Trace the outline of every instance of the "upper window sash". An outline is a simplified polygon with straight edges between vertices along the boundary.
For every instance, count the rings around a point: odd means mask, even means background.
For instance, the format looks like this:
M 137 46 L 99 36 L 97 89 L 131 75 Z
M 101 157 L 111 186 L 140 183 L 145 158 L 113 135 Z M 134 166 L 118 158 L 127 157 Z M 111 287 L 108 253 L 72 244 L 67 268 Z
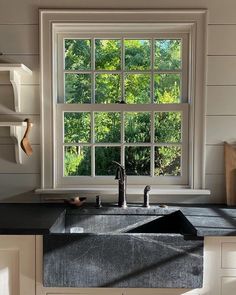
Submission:
M 54 52 L 55 62 L 54 67 L 55 65 L 54 77 L 54 81 L 57 86 L 56 91 L 54 94 L 54 99 L 59 103 L 64 103 L 64 99 L 65 95 L 64 91 L 65 87 L 65 79 L 64 77 L 65 73 L 91 73 L 92 77 L 93 77 L 91 87 L 92 99 L 92 103 L 95 102 L 94 94 L 94 78 L 97 73 L 118 73 L 124 76 L 127 73 L 138 73 L 143 74 L 147 73 L 153 76 L 154 74 L 173 73 L 179 73 L 181 76 L 181 102 L 184 103 L 189 102 L 189 90 L 188 86 L 189 72 L 189 33 L 144 33 L 117 33 L 113 35 L 105 33 L 90 33 L 86 35 L 80 33 L 58 33 L 56 40 L 57 41 Z M 124 69 L 124 60 L 122 60 L 122 68 L 118 71 L 114 71 L 96 70 L 95 67 L 94 53 L 95 49 L 93 43 L 93 39 L 102 39 L 102 38 L 106 39 L 113 38 L 111 39 L 120 38 L 123 42 L 126 38 L 131 39 L 148 39 L 152 40 L 151 57 L 152 67 L 148 70 L 137 70 L 133 71 Z M 91 70 L 65 70 L 64 59 L 65 61 L 64 54 L 65 50 L 64 45 L 64 39 L 82 39 L 84 38 L 92 40 Z M 175 70 L 159 70 L 154 68 L 154 41 L 159 39 L 180 39 L 182 44 L 181 53 L 181 69 Z M 154 99 L 153 92 L 153 82 L 151 82 L 151 99 Z M 124 49 L 124 44 L 121 50 L 123 55 Z M 122 83 L 122 89 L 123 87 L 124 80 Z M 123 92 L 121 96 L 125 96 Z

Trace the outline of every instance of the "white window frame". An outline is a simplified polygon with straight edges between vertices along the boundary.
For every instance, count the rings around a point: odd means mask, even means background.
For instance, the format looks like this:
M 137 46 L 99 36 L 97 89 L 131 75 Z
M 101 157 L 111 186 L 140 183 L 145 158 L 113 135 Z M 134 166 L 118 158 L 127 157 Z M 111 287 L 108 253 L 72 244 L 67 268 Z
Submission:
M 40 17 L 41 63 L 41 105 L 42 117 L 41 121 L 42 131 L 42 166 L 41 191 L 48 191 L 66 190 L 85 188 L 89 185 L 93 188 L 90 181 L 78 185 L 75 180 L 63 183 L 61 175 L 57 172 L 62 170 L 61 164 L 57 165 L 57 154 L 58 152 L 56 143 L 59 138 L 54 123 L 57 119 L 57 109 L 61 108 L 60 104 L 56 105 L 57 97 L 54 96 L 57 92 L 56 80 L 57 78 L 55 52 L 57 52 L 56 44 L 60 34 L 71 32 L 73 37 L 73 30 L 77 30 L 77 26 L 83 27 L 83 33 L 88 33 L 92 26 L 102 27 L 104 22 L 107 30 L 106 22 L 110 24 L 110 30 L 106 33 L 112 33 L 117 26 L 131 28 L 135 29 L 139 32 L 145 31 L 145 27 L 148 27 L 150 31 L 163 33 L 170 32 L 189 34 L 189 62 L 191 71 L 188 78 L 191 82 L 188 91 L 188 96 L 191 103 L 189 105 L 189 129 L 191 132 L 189 136 L 189 160 L 190 166 L 187 184 L 179 186 L 178 184 L 170 187 L 197 190 L 204 188 L 204 171 L 205 151 L 204 147 L 205 127 L 205 109 L 204 105 L 205 83 L 205 57 L 206 21 L 207 15 L 206 10 L 186 10 L 182 11 L 178 10 L 111 10 L 102 11 L 94 10 L 40 10 Z M 104 179 L 95 185 L 105 185 Z M 168 107 L 159 105 L 160 110 L 164 110 Z M 107 105 L 107 110 L 112 110 L 112 106 Z M 187 111 L 186 109 L 181 107 L 181 111 Z M 64 109 L 69 108 L 69 106 L 64 105 Z M 148 178 L 146 183 L 150 184 L 150 176 L 148 182 Z M 110 184 L 116 184 L 114 180 Z M 180 104 L 177 108 L 185 104 Z

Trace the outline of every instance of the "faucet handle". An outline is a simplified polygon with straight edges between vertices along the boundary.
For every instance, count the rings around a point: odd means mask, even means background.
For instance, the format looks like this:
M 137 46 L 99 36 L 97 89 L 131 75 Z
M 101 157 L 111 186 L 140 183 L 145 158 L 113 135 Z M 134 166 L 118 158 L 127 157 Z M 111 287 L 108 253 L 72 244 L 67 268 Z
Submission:
M 101 208 L 102 206 L 101 197 L 102 196 L 98 195 L 96 197 L 96 203 L 95 207 L 97 208 Z
M 150 208 L 149 201 L 149 193 L 151 189 L 151 187 L 152 186 L 148 185 L 146 187 L 145 185 L 144 192 L 144 201 L 143 206 L 148 208 L 149 206 Z

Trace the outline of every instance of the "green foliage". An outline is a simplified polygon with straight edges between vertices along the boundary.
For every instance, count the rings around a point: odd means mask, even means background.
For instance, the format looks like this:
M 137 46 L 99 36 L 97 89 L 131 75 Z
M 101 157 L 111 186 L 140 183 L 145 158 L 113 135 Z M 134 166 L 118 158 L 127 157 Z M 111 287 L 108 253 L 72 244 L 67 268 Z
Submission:
M 115 161 L 120 162 L 120 147 L 96 147 L 95 150 L 95 169 L 96 175 L 114 175 L 115 173 L 115 168 L 116 168 L 114 164 L 112 164 L 112 161 Z
M 91 134 L 91 122 L 90 113 L 86 112 L 65 112 L 64 115 L 64 142 L 67 143 L 86 143 L 90 142 Z
M 159 112 L 155 113 L 155 142 L 164 143 L 177 143 L 181 141 L 181 113 L 179 112 Z
M 69 73 L 65 74 L 65 102 L 68 103 L 90 103 L 91 101 L 91 74 L 67 74 Z
M 120 138 L 121 122 L 120 113 L 114 112 L 99 112 L 95 113 L 95 142 L 104 143 L 118 143 L 120 142 Z
M 150 92 L 150 86 L 151 78 L 149 74 L 127 74 L 125 78 L 125 99 L 126 103 L 133 104 L 139 104 L 151 103 Z
M 162 39 L 164 40 L 156 40 L 155 45 L 155 68 L 159 70 L 176 70 L 181 68 L 181 40 L 166 40 Z
M 78 176 L 78 175 L 82 176 L 86 176 L 91 175 L 91 148 L 89 147 L 69 146 L 71 147 L 65 147 L 64 167 L 64 175 L 67 176 Z
M 98 70 L 120 70 L 121 68 L 121 41 L 119 40 L 104 40 L 96 39 L 95 42 L 95 69 Z
M 156 74 L 154 77 L 154 93 L 155 99 L 157 103 L 179 103 L 180 101 L 180 75 L 178 74 Z
M 150 122 L 151 120 L 150 113 L 146 112 L 126 112 L 125 115 L 125 141 L 131 143 L 141 143 L 150 142 L 150 126 L 151 126 Z
M 151 51 L 150 40 L 126 40 L 124 41 L 125 47 L 125 69 L 128 70 L 146 70 L 150 69 L 151 65 L 151 61 L 150 56 Z
M 127 104 L 144 104 L 151 103 L 151 73 L 132 73 L 132 71 L 151 71 L 151 40 L 124 40 L 124 69 L 131 72 L 124 74 L 124 98 Z M 155 176 L 166 175 L 177 176 L 181 174 L 181 149 L 178 145 L 181 141 L 181 112 L 156 112 L 154 116 L 154 142 L 162 146 L 155 146 L 155 167 L 154 172 Z M 65 70 L 82 70 L 86 73 L 65 73 L 65 103 L 91 103 L 92 76 L 91 72 L 85 72 L 91 70 L 91 62 L 92 50 L 91 41 L 87 39 L 66 39 L 65 44 Z M 64 116 L 64 140 L 65 144 L 81 143 L 92 144 L 91 137 L 91 114 L 87 112 L 66 112 Z M 121 114 L 117 112 L 94 112 L 94 125 L 95 143 L 121 143 Z M 121 70 L 121 40 L 115 39 L 95 39 L 95 70 L 117 71 Z M 154 74 L 154 95 L 155 103 L 165 104 L 172 103 L 181 103 L 181 75 L 177 73 L 170 73 L 166 72 Z M 151 112 L 125 112 L 124 117 L 124 131 L 126 143 L 149 143 L 151 139 L 150 127 L 151 117 Z M 166 71 L 173 71 L 181 69 L 181 40 L 155 40 L 155 50 L 154 69 Z M 96 73 L 95 75 L 95 103 L 114 103 L 120 100 L 122 96 L 121 81 L 121 73 Z M 66 146 L 64 156 L 65 176 L 91 175 L 91 147 Z M 127 146 L 125 150 L 125 164 L 128 175 L 150 175 L 150 163 L 151 147 L 139 146 Z M 114 175 L 114 166 L 110 164 L 112 160 L 120 162 L 121 152 L 121 146 L 95 146 L 95 175 Z M 164 145 L 174 143 L 174 146 Z
M 155 150 L 155 166 L 154 175 L 157 176 L 180 176 L 181 172 L 181 149 L 178 147 L 168 147 L 162 146 L 160 147 L 156 147 Z
M 120 101 L 121 95 L 120 75 L 118 74 L 97 74 L 96 77 L 95 101 L 97 103 L 116 103 L 116 102 Z
M 66 39 L 65 42 L 65 69 L 68 70 L 86 70 L 91 69 L 91 40 L 81 39 Z
M 150 175 L 150 156 L 151 148 L 149 147 L 126 147 L 125 150 L 125 164 L 127 175 Z

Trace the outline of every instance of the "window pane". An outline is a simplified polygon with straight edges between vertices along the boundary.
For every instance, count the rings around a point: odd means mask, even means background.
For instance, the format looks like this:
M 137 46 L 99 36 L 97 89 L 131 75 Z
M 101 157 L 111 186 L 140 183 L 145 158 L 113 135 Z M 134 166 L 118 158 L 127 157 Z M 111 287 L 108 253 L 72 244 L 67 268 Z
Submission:
M 150 147 L 126 147 L 125 150 L 125 166 L 127 175 L 150 175 Z
M 69 147 L 65 147 L 64 156 L 64 175 L 67 176 L 82 176 L 91 175 L 91 148 L 89 147 L 71 146 Z
M 155 142 L 164 143 L 172 143 L 181 142 L 181 112 L 157 112 L 159 113 L 155 113 Z
M 65 102 L 68 103 L 90 103 L 91 101 L 91 75 L 89 74 L 67 74 L 66 72 L 65 77 Z
M 98 175 L 115 175 L 115 173 L 116 165 L 111 162 L 114 161 L 120 162 L 120 147 L 96 147 L 95 150 L 95 174 Z
M 162 70 L 174 70 L 181 69 L 181 40 L 171 40 L 165 39 L 167 40 L 156 40 L 155 43 L 155 69 Z
M 104 40 L 98 39 L 96 40 L 95 41 L 95 69 L 98 70 L 120 70 L 121 66 L 121 41 L 119 40 Z
M 109 142 L 113 143 L 116 142 L 120 142 L 121 134 L 120 135 L 121 126 L 121 122 L 120 113 L 116 112 L 96 112 L 95 115 L 95 141 L 98 142 L 108 143 Z
M 115 103 L 119 101 L 120 101 L 121 93 L 120 75 L 118 74 L 97 74 L 96 77 L 95 101 L 97 103 Z
M 127 74 L 125 78 L 125 99 L 126 103 L 134 104 L 138 104 L 151 103 L 150 92 L 150 84 L 151 80 L 150 75 L 146 74 Z
M 155 87 L 154 91 L 155 101 L 158 103 L 180 103 L 180 94 L 181 90 L 180 86 L 181 82 L 180 74 L 158 74 L 154 76 L 154 87 Z
M 151 44 L 150 40 L 126 40 L 128 39 L 124 40 L 125 50 L 125 70 L 148 70 L 150 69 L 151 61 Z
M 163 146 L 161 147 L 155 147 L 155 166 L 154 175 L 157 176 L 161 176 L 159 175 L 166 176 L 180 176 L 181 174 L 181 148 L 179 147 L 169 147 Z
M 86 112 L 65 112 L 64 115 L 64 142 L 67 143 L 86 143 L 90 142 L 91 134 L 91 126 L 90 128 L 91 117 L 90 113 Z
M 66 39 L 65 42 L 65 69 L 68 70 L 86 70 L 91 69 L 91 40 L 85 39 Z
M 126 112 L 125 115 L 125 141 L 131 143 L 141 142 L 145 143 L 146 142 L 150 142 L 150 113 L 146 112 Z

